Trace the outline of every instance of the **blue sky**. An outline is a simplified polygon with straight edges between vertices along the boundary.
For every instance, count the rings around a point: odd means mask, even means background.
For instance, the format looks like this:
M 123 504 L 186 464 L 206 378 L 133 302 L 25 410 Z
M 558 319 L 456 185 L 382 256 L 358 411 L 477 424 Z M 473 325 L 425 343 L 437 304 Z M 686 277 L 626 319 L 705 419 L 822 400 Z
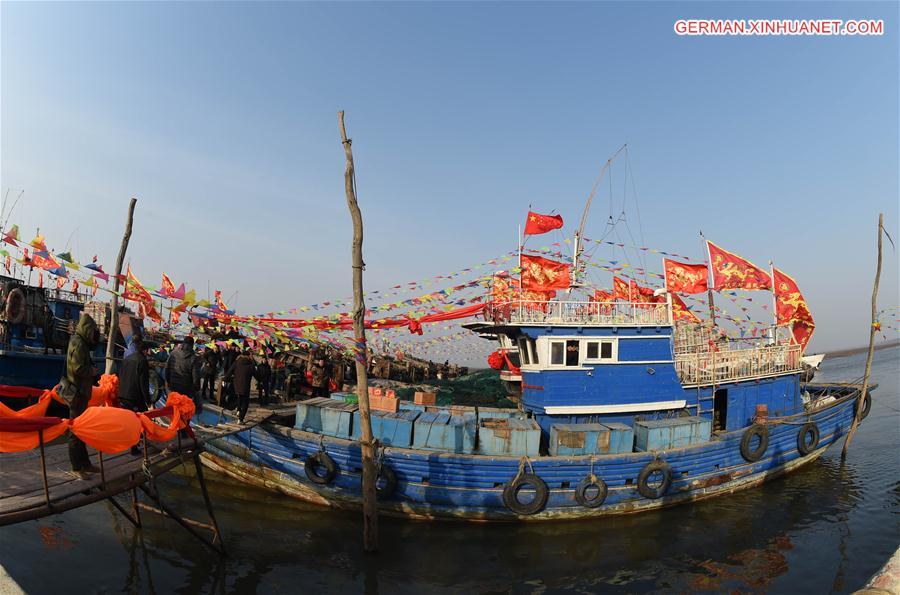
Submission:
M 529 206 L 563 213 L 570 233 L 603 160 L 627 142 L 646 245 L 700 258 L 697 232 L 762 265 L 770 259 L 799 281 L 818 323 L 813 350 L 862 345 L 867 339 L 877 213 L 885 212 L 888 230 L 898 238 L 898 5 L 894 3 L 572 3 L 197 3 L 2 3 L 0 190 L 26 191 L 12 218 L 29 237 L 37 225 L 57 250 L 75 232 L 70 247 L 82 260 L 97 252 L 112 267 L 129 196 L 140 197 L 130 256 L 138 274 L 153 282 L 160 271 L 205 291 L 207 280 L 247 312 L 277 310 L 349 295 L 349 219 L 343 194 L 343 160 L 335 112 L 344 108 L 357 163 L 360 202 L 366 222 L 366 286 L 380 288 L 466 267 L 514 249 L 515 230 Z M 678 18 L 884 18 L 884 37 L 678 37 L 672 29 Z M 897 253 L 887 250 L 880 303 L 885 307 L 898 304 Z M 609 213 L 609 195 L 600 193 L 587 230 L 599 236 Z

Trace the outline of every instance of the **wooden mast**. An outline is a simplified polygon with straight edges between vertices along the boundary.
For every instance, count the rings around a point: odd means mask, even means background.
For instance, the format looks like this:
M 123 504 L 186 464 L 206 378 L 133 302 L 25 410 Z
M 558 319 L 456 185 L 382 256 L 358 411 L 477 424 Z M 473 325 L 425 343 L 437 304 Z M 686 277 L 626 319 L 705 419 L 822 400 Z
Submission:
M 364 550 L 368 552 L 377 551 L 378 544 L 377 525 L 377 500 L 376 484 L 377 474 L 374 461 L 374 448 L 369 407 L 366 364 L 367 360 L 367 351 L 364 321 L 365 312 L 362 277 L 364 262 L 362 257 L 363 229 L 362 215 L 358 205 L 355 188 L 355 170 L 351 146 L 352 140 L 347 138 L 344 121 L 344 111 L 339 111 L 338 116 L 341 139 L 344 148 L 346 161 L 345 176 L 345 188 L 346 198 L 353 224 L 352 256 L 353 306 L 353 321 L 357 383 L 357 391 L 361 424 L 360 433 L 360 440 L 362 459 L 362 490 L 364 530 L 363 534 Z
M 855 414 L 842 450 L 842 458 L 846 457 L 847 452 L 858 426 L 868 387 L 874 350 L 874 346 L 877 318 L 877 300 L 882 264 L 882 248 L 883 222 L 884 217 L 882 212 L 879 216 L 877 235 L 877 264 L 871 303 L 871 314 L 870 337 L 862 389 L 857 401 L 855 409 Z
M 114 358 L 115 342 L 118 331 L 118 297 L 120 286 L 120 279 L 125 256 L 132 231 L 133 217 L 137 199 L 131 197 L 126 223 L 125 231 L 116 262 L 114 278 L 114 290 L 110 304 L 111 309 L 106 351 L 105 374 L 111 374 L 115 360 Z

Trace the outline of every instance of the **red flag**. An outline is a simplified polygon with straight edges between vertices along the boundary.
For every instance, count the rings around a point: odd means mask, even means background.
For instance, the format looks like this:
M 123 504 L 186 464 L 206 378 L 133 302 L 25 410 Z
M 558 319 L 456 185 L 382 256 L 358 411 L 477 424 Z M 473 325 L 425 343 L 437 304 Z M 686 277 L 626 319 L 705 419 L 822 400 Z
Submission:
M 774 288 L 776 311 L 776 320 L 778 324 L 794 323 L 792 331 L 796 342 L 802 346 L 800 350 L 804 350 L 814 331 L 815 326 L 813 318 L 806 302 L 795 280 L 783 272 L 773 267 Z
M 694 323 L 699 323 L 700 321 L 698 317 L 689 309 L 681 298 L 681 297 L 674 293 L 670 293 L 672 301 L 672 314 L 674 320 L 683 320 Z
M 149 293 L 135 277 L 129 265 L 125 276 L 125 288 L 122 294 L 123 299 L 144 303 L 148 302 L 152 305 L 153 299 Z
M 635 302 L 649 302 L 653 301 L 654 291 L 652 288 L 641 286 L 632 279 L 629 283 L 629 288 L 631 296 L 631 300 Z
M 41 288 L 43 288 L 44 284 L 43 279 L 43 272 L 41 271 L 39 271 L 38 283 L 38 287 Z
M 224 302 L 222 301 L 221 296 L 221 291 L 217 290 L 214 293 L 214 299 L 217 307 L 222 311 L 227 311 L 228 309 Z
M 504 303 L 514 300 L 517 292 L 520 288 L 520 283 L 518 279 L 512 278 L 504 274 L 502 275 L 494 275 L 492 287 L 492 301 L 497 304 Z
M 563 220 L 561 215 L 544 215 L 529 211 L 524 232 L 525 235 L 531 235 L 542 234 L 563 227 Z
M 571 265 L 536 256 L 522 255 L 522 285 L 523 289 L 543 292 L 560 289 L 568 289 L 570 281 L 570 266 Z
M 630 302 L 631 300 L 631 292 L 629 284 L 625 281 L 615 276 L 613 278 L 613 296 L 615 300 L 622 300 Z
M 590 301 L 602 303 L 610 302 L 614 301 L 612 293 L 602 290 L 596 289 Z
M 754 265 L 750 262 L 707 241 L 710 258 L 710 265 L 712 273 L 714 289 L 718 290 L 725 289 L 742 289 L 751 290 L 772 289 L 771 277 L 767 272 Z
M 170 315 L 172 324 L 178 324 L 180 319 L 180 312 L 175 310 L 172 310 Z
M 164 273 L 162 273 L 162 283 L 161 292 L 164 296 L 169 297 L 173 297 L 175 290 L 174 285 L 168 276 Z
M 66 278 L 62 277 L 57 277 L 56 282 L 56 286 L 58 290 L 63 288 L 66 282 Z
M 706 292 L 708 288 L 707 280 L 708 276 L 708 270 L 706 264 L 688 264 L 668 259 L 664 259 L 664 272 L 667 291 L 688 294 L 694 294 Z
M 35 250 L 31 261 L 31 265 L 37 267 L 50 271 L 55 271 L 59 269 L 61 265 L 50 253 L 45 250 Z

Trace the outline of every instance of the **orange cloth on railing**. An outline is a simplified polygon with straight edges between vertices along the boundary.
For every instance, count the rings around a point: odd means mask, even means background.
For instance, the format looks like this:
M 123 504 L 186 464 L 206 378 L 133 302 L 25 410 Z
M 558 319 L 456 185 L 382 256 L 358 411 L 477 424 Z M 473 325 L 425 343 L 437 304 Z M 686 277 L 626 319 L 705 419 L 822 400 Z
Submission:
M 27 415 L 19 415 L 23 412 L 14 412 L 7 407 L 0 409 L 0 423 L 0 428 L 5 428 L 0 434 L 0 452 L 20 452 L 38 447 L 40 443 L 38 426 L 43 432 L 44 442 L 47 443 L 63 434 L 66 430 L 70 430 L 85 443 L 102 452 L 110 454 L 123 451 L 138 443 L 142 433 L 150 440 L 164 442 L 173 439 L 180 429 L 187 427 L 194 414 L 195 406 L 190 398 L 178 393 L 169 393 L 166 408 L 145 413 L 136 413 L 130 410 L 106 406 L 90 408 L 73 420 L 36 415 L 36 406 L 31 406 L 32 411 Z M 151 420 L 164 413 L 172 416 L 170 426 L 162 426 Z M 49 405 L 49 391 L 40 398 Z
M 92 395 L 88 405 L 90 407 L 105 405 L 113 405 L 117 404 L 118 398 L 119 380 L 116 375 L 104 374 L 100 377 L 99 386 L 92 387 Z

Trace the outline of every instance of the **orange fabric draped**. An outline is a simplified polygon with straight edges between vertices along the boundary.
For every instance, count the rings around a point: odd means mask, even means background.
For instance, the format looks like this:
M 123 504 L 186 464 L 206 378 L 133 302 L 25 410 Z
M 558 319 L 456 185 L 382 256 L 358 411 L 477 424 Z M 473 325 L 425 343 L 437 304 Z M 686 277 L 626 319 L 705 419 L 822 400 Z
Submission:
M 85 443 L 102 452 L 110 454 L 121 452 L 136 444 L 140 439 L 142 433 L 150 440 L 164 442 L 173 439 L 178 431 L 188 426 L 194 414 L 195 406 L 189 397 L 173 392 L 168 395 L 167 406 L 162 409 L 140 414 L 126 409 L 107 406 L 90 407 L 83 413 L 73 420 L 41 416 L 39 405 L 44 402 L 44 413 L 51 397 L 48 390 L 38 404 L 17 412 L 0 405 L 0 425 L 0 446 L 0 452 L 19 452 L 39 447 L 39 430 L 43 431 L 45 444 L 70 430 Z M 171 415 L 172 420 L 168 427 L 155 423 L 153 419 L 164 414 Z M 112 384 L 107 381 L 107 392 Z

